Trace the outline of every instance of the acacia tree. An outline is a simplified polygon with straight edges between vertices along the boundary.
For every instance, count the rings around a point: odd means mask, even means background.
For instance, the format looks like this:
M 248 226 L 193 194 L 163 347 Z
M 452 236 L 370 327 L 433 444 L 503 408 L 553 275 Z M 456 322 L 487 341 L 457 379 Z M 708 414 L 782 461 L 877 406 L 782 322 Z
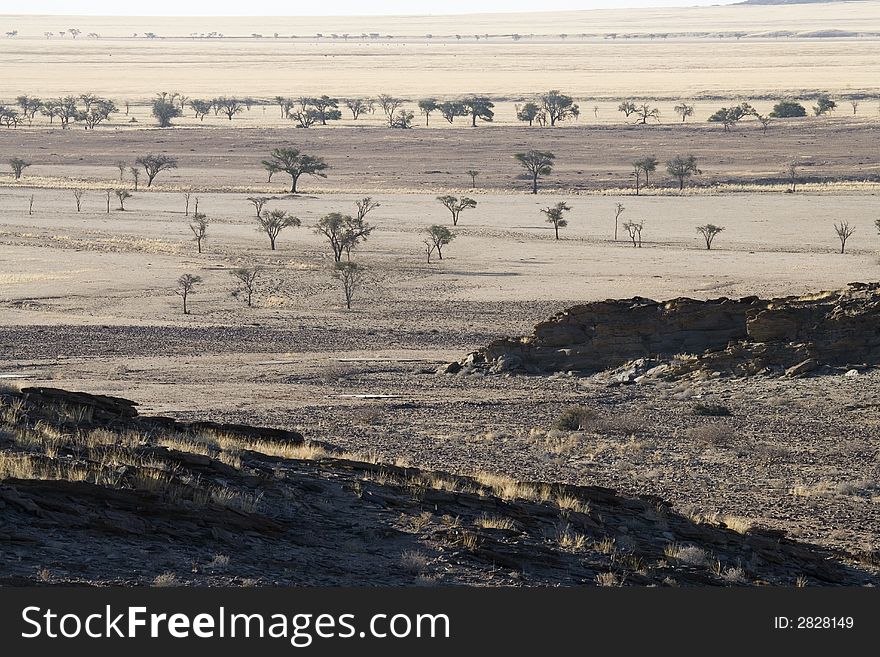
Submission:
M 153 100 L 151 110 L 152 114 L 157 120 L 160 128 L 166 128 L 172 126 L 172 119 L 182 116 L 182 111 L 178 105 L 173 101 L 161 97 Z
M 159 173 L 166 170 L 177 168 L 177 160 L 172 157 L 160 154 L 148 154 L 150 155 L 141 156 L 136 159 L 135 163 L 143 167 L 147 176 L 147 188 L 151 187 L 152 182 Z
M 462 104 L 467 112 L 471 116 L 472 122 L 472 127 L 476 127 L 478 118 L 483 121 L 489 122 L 493 121 L 494 115 L 493 109 L 494 105 L 487 96 L 472 96 L 463 100 Z
M 84 122 L 87 129 L 93 129 L 101 122 L 109 119 L 110 115 L 119 111 L 114 102 L 108 99 L 91 96 L 81 96 L 86 104 L 85 110 L 78 113 L 75 120 Z
M 438 109 L 438 104 L 435 98 L 428 98 L 417 101 L 419 110 L 425 117 L 426 122 L 424 126 L 428 127 L 430 114 Z
M 183 274 L 177 281 L 177 286 L 174 293 L 182 298 L 184 314 L 189 314 L 187 303 L 189 295 L 193 293 L 196 286 L 203 281 L 200 276 L 189 274 Z
M 258 266 L 252 267 L 244 267 L 233 269 L 230 273 L 237 282 L 238 286 L 233 290 L 232 295 L 237 298 L 243 296 L 248 307 L 252 307 L 253 296 L 256 290 L 256 281 L 261 270 Z
M 254 206 L 255 210 L 255 215 L 258 219 L 260 217 L 263 210 L 264 205 L 268 202 L 272 200 L 277 200 L 277 197 L 261 196 L 259 197 L 247 197 L 246 201 L 247 200 L 251 202 Z
M 342 262 L 336 261 L 330 274 L 341 283 L 343 290 L 347 309 L 350 310 L 355 291 L 360 287 L 363 269 L 354 262 Z
M 685 122 L 686 118 L 694 116 L 694 107 L 683 102 L 681 102 L 674 107 L 675 113 L 679 115 L 683 124 Z
M 546 216 L 546 222 L 554 226 L 556 240 L 559 240 L 559 228 L 567 227 L 568 223 L 564 217 L 564 213 L 571 210 L 571 207 L 564 202 L 560 202 L 555 205 L 541 210 Z
M 553 153 L 546 151 L 530 150 L 524 153 L 517 153 L 513 156 L 530 175 L 532 180 L 532 194 L 538 194 L 538 181 L 541 176 L 551 175 L 555 156 Z
M 414 119 L 414 113 L 404 109 L 400 109 L 392 118 L 388 127 L 402 129 L 409 129 L 412 127 L 412 123 Z
M 454 240 L 455 234 L 446 227 L 441 225 L 432 225 L 427 230 L 427 237 L 424 241 L 426 247 L 427 261 L 430 265 L 431 255 L 435 249 L 440 260 L 442 260 L 442 248 Z
M 308 175 L 326 178 L 324 171 L 329 167 L 322 158 L 301 153 L 299 149 L 289 147 L 273 149 L 269 156 L 271 159 L 262 161 L 263 168 L 277 172 L 282 171 L 291 176 L 291 193 L 297 193 L 297 182 L 302 175 Z
M 405 101 L 402 99 L 386 94 L 378 94 L 377 100 L 385 115 L 388 122 L 389 127 L 394 127 L 395 116 Z
M 651 173 L 655 172 L 659 162 L 653 155 L 641 158 L 634 163 L 644 174 L 645 178 L 645 186 L 649 185 L 649 178 Z
M 570 118 L 577 118 L 579 115 L 579 108 L 571 96 L 563 94 L 558 90 L 551 90 L 541 96 L 541 107 L 546 114 L 551 126 L 555 126 L 557 122 L 563 121 Z
M 297 216 L 290 215 L 284 210 L 277 209 L 275 210 L 265 210 L 257 219 L 258 225 L 258 230 L 266 233 L 270 241 L 271 250 L 276 250 L 276 241 L 281 232 L 286 228 L 291 227 L 298 227 L 302 224 L 300 220 Z
M 541 109 L 535 102 L 527 102 L 521 106 L 516 104 L 515 109 L 517 119 L 523 122 L 527 122 L 531 127 L 541 111 Z
M 460 215 L 463 210 L 477 207 L 477 201 L 468 197 L 463 197 L 459 198 L 451 195 L 437 196 L 437 200 L 441 202 L 450 212 L 452 216 L 454 226 L 457 226 Z
M 197 99 L 189 101 L 189 105 L 196 117 L 202 122 L 211 110 L 212 105 L 209 101 Z
M 749 103 L 743 103 L 729 108 L 723 107 L 710 116 L 708 120 L 710 122 L 722 123 L 725 132 L 729 132 L 730 128 L 746 116 L 758 116 L 756 111 Z
M 680 155 L 675 157 L 667 162 L 667 170 L 670 175 L 679 181 L 679 191 L 683 190 L 684 186 L 686 180 L 693 175 L 702 173 L 697 166 L 696 158 L 693 155 L 681 156 Z
M 78 213 L 81 211 L 81 207 L 82 199 L 84 195 L 84 190 L 80 189 L 76 189 L 72 192 L 74 197 L 76 206 L 76 210 Z
M 21 158 L 16 157 L 9 159 L 9 164 L 12 170 L 15 181 L 20 179 L 25 168 L 30 167 L 31 163 L 28 162 Z
M 438 105 L 437 109 L 448 123 L 452 124 L 455 118 L 468 115 L 468 111 L 464 104 L 459 101 L 446 101 L 439 104 Z
M 119 171 L 119 182 L 123 182 L 124 178 L 125 171 L 128 165 L 125 161 L 118 161 L 115 165 Z
M 120 204 L 118 210 L 121 211 L 125 211 L 124 204 L 127 199 L 132 198 L 132 194 L 131 194 L 126 190 L 119 189 L 114 192 Z
M 464 172 L 471 178 L 472 184 L 472 189 L 475 189 L 476 184 L 475 181 L 476 177 L 478 176 L 480 172 L 476 170 L 472 169 L 470 169 Z
M 618 111 L 622 112 L 627 118 L 636 111 L 636 106 L 634 102 L 630 100 L 625 100 L 620 103 L 618 107 Z
M 235 115 L 244 111 L 244 107 L 241 101 L 235 98 L 220 97 L 214 101 L 215 107 L 219 108 L 219 111 L 227 116 L 228 120 L 232 120 Z
M 197 252 L 202 254 L 202 243 L 206 236 L 208 226 L 210 221 L 204 213 L 194 212 L 192 220 L 189 226 L 194 235 L 194 239 L 197 243 Z
M 368 213 L 381 206 L 379 202 L 373 200 L 372 197 L 367 196 L 355 201 L 357 212 L 356 219 L 362 222 Z
M 634 248 L 636 247 L 641 248 L 642 243 L 641 238 L 641 233 L 643 229 L 643 222 L 630 221 L 623 223 L 623 228 L 627 231 L 632 242 Z
M 353 120 L 357 120 L 362 115 L 369 111 L 369 105 L 366 99 L 362 98 L 352 98 L 346 100 L 345 103 L 346 107 L 350 110 Z
M 769 116 L 758 114 L 756 114 L 756 118 L 762 128 L 762 133 L 766 136 L 767 129 L 772 120 Z
M 797 188 L 798 180 L 798 166 L 796 162 L 791 162 L 788 166 L 786 173 L 787 178 L 790 186 L 788 190 L 792 193 L 795 193 Z
M 705 241 L 707 250 L 711 249 L 713 241 L 718 234 L 724 230 L 724 227 L 709 223 L 705 225 L 697 227 L 697 232 L 701 234 Z
M 640 192 L 640 188 L 641 178 L 643 171 L 639 161 L 632 162 L 633 172 L 632 174 L 635 182 L 635 195 L 638 196 Z
M 834 224 L 835 231 L 840 241 L 841 246 L 840 253 L 844 255 L 845 251 L 846 243 L 849 238 L 854 232 L 855 228 L 850 226 L 849 221 L 843 221 Z
M 653 119 L 659 122 L 659 118 L 660 112 L 658 108 L 653 107 L 646 103 L 643 103 L 636 107 L 634 112 L 637 118 L 636 122 L 637 124 L 646 125 L 649 119 Z
M 138 191 L 138 189 L 140 170 L 135 167 L 131 167 L 129 170 L 132 176 L 134 184 L 134 191 Z
M 106 189 L 105 191 L 106 207 L 106 213 L 110 215 L 110 207 L 111 199 L 113 194 L 113 190 L 111 189 Z
M 822 95 L 817 100 L 817 104 L 813 108 L 815 116 L 820 116 L 835 110 L 837 106 L 836 102 L 829 98 L 828 96 Z
M 347 253 L 349 260 L 351 251 L 367 238 L 375 228 L 363 220 L 363 216 L 354 217 L 335 212 L 323 216 L 314 229 L 316 233 L 325 237 L 330 244 L 335 263 L 341 262 L 343 252 Z

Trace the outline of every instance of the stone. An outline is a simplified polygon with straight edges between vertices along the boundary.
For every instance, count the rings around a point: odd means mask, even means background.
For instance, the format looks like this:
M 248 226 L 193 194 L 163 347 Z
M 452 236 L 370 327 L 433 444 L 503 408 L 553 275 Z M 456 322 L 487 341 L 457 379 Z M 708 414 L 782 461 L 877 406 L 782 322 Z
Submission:
M 813 371 L 818 367 L 817 361 L 813 358 L 809 358 L 795 365 L 790 367 L 785 370 L 785 375 L 791 377 L 797 377 Z
M 846 377 L 856 377 L 860 374 L 858 370 L 854 369 L 849 369 L 845 374 Z

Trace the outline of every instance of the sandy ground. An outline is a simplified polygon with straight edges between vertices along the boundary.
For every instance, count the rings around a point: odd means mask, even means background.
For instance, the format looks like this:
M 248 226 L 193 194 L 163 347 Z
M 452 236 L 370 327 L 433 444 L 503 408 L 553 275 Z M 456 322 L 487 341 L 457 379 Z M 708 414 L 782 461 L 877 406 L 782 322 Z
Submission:
M 331 93 L 340 95 L 390 93 L 404 96 L 479 92 L 511 96 L 557 87 L 584 97 L 630 95 L 637 89 L 642 96 L 687 97 L 703 93 L 730 96 L 822 90 L 838 93 L 877 91 L 879 41 L 874 38 L 831 39 L 767 37 L 780 30 L 802 35 L 831 30 L 880 32 L 880 2 L 874 1 L 781 7 L 727 7 L 602 11 L 462 17 L 326 19 L 179 19 L 0 16 L 0 30 L 18 30 L 19 37 L 0 39 L 0 99 L 24 93 L 50 95 L 89 91 L 134 99 L 150 98 L 159 90 L 177 90 L 191 96 L 231 94 L 261 96 Z M 231 38 L 194 40 L 188 37 L 214 31 Z M 57 32 L 79 26 L 80 38 L 58 37 Z M 716 35 L 734 31 L 753 36 L 741 39 Z M 150 30 L 164 38 L 148 41 L 141 36 Z M 360 40 L 361 33 L 395 37 Z M 333 34 L 351 34 L 351 40 L 329 38 Z M 684 35 L 670 38 L 648 38 L 651 34 Z M 510 38 L 515 32 L 529 37 L 516 42 Z M 475 41 L 473 34 L 489 34 L 491 38 Z M 87 38 L 91 31 L 103 35 L 99 40 Z M 239 39 L 255 33 L 265 37 Z

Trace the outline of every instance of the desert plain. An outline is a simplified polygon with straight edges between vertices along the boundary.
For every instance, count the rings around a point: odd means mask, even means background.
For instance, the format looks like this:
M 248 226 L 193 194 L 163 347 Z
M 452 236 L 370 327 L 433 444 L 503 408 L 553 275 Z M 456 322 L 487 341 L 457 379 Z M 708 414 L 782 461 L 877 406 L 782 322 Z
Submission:
M 92 130 L 63 129 L 43 117 L 0 131 L 0 156 L 30 162 L 20 179 L 0 171 L 0 384 L 60 389 L 135 400 L 141 415 L 269 427 L 295 432 L 323 449 L 294 455 L 285 467 L 305 469 L 330 446 L 377 464 L 486 478 L 615 489 L 620 495 L 663 500 L 695 526 L 720 524 L 746 537 L 753 529 L 780 532 L 856 569 L 853 581 L 876 581 L 880 538 L 879 370 L 861 361 L 796 378 L 782 373 L 644 381 L 618 387 L 588 374 L 444 374 L 443 367 L 498 338 L 529 335 L 534 325 L 573 305 L 614 298 L 699 299 L 805 295 L 880 279 L 878 227 L 880 91 L 877 87 L 880 2 L 757 7 L 742 6 L 624 12 L 384 19 L 342 25 L 326 18 L 246 24 L 101 18 L 0 17 L 20 34 L 0 40 L 0 103 L 12 106 L 20 93 L 44 97 L 90 92 L 131 104 Z M 448 515 L 420 511 L 402 531 L 408 538 L 364 569 L 320 577 L 285 569 L 261 577 L 205 544 L 135 570 L 67 565 L 19 546 L 4 566 L 9 581 L 239 583 L 368 582 L 394 562 L 404 575 L 384 583 L 676 583 L 675 567 L 712 569 L 711 557 L 679 558 L 677 541 L 661 565 L 619 561 L 583 572 L 570 563 L 566 574 L 515 568 L 516 560 L 476 550 Z M 389 129 L 380 112 L 300 130 L 282 116 L 272 97 L 325 94 L 341 97 L 399 94 L 416 115 L 411 130 Z M 366 217 L 374 229 L 349 255 L 363 270 L 348 309 L 326 238 L 314 229 L 327 213 L 352 214 L 359 198 L 379 203 Z M 211 114 L 201 121 L 187 111 L 168 128 L 156 127 L 149 104 L 162 91 L 253 98 L 255 104 L 230 120 Z M 821 94 L 837 100 L 837 109 L 824 115 L 772 120 L 765 131 L 750 117 L 727 129 L 706 119 L 719 108 L 747 101 L 763 116 L 783 97 L 812 105 Z M 414 103 L 422 97 L 459 97 L 474 92 L 495 99 L 495 120 L 471 127 L 466 116 L 450 124 L 434 113 L 427 128 Z M 717 573 L 682 583 L 836 583 L 805 572 L 757 576 L 758 566 L 718 547 Z M 575 97 L 581 116 L 551 128 L 517 122 L 515 107 L 555 87 Z M 325 159 L 327 178 L 303 177 L 294 195 L 283 171 L 268 180 L 261 162 L 285 146 Z M 282 230 L 273 251 L 248 198 L 257 196 L 301 223 Z M 513 154 L 533 148 L 557 156 L 535 195 Z M 148 152 L 174 157 L 178 165 L 135 190 L 129 167 Z M 571 556 L 584 551 L 608 556 L 607 543 L 584 547 L 564 523 L 555 536 L 525 533 Z M 692 154 L 700 166 L 682 191 L 665 170 L 667 159 Z M 616 109 L 630 97 L 660 108 L 659 119 L 639 126 Z M 430 225 L 446 225 L 455 238 L 428 262 L 423 241 Z M 258 267 L 253 306 L 244 303 L 231 271 Z M 632 161 L 651 155 L 659 167 L 635 194 Z M 455 226 L 438 195 L 474 198 Z M 542 211 L 559 203 L 571 206 L 557 240 Z M 191 230 L 195 202 L 210 221 L 200 254 Z M 177 280 L 188 273 L 200 277 L 183 314 Z M 571 407 L 588 409 L 589 423 L 567 428 L 558 419 Z M 344 32 L 393 34 L 386 42 L 321 36 Z M 709 250 L 696 228 L 711 223 L 723 227 Z M 101 37 L 58 37 L 75 23 Z M 679 102 L 693 103 L 695 114 L 682 122 L 672 109 Z M 606 529 L 626 555 L 626 526 Z M 640 245 L 630 240 L 624 221 L 642 224 Z M 842 254 L 835 223 L 853 228 Z M 213 564 L 184 573 L 181 564 L 197 559 Z M 460 565 L 470 557 L 483 564 L 480 576 Z M 108 190 L 129 190 L 123 211 Z M 466 43 L 456 33 L 493 35 Z M 272 26 L 301 38 L 271 37 Z M 225 32 L 223 39 L 198 36 L 208 29 Z M 7 464 L 6 479 L 22 475 Z M 159 38 L 134 37 L 153 29 Z

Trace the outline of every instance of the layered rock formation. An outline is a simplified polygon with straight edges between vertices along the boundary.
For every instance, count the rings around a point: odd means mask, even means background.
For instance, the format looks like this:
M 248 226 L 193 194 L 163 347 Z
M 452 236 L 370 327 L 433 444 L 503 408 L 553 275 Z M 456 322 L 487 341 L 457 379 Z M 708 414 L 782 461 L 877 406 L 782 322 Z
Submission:
M 877 365 L 880 361 L 880 283 L 851 283 L 846 290 L 766 300 L 754 296 L 735 300 L 724 298 L 703 301 L 681 298 L 660 302 L 642 298 L 596 302 L 573 307 L 537 325 L 531 336 L 500 339 L 446 367 L 445 372 L 474 371 L 544 373 L 567 371 L 593 373 L 622 366 L 636 359 L 656 359 L 669 365 L 663 369 L 675 375 L 701 368 L 739 375 L 787 371 L 792 375 L 802 375 L 822 365 L 837 366 Z

